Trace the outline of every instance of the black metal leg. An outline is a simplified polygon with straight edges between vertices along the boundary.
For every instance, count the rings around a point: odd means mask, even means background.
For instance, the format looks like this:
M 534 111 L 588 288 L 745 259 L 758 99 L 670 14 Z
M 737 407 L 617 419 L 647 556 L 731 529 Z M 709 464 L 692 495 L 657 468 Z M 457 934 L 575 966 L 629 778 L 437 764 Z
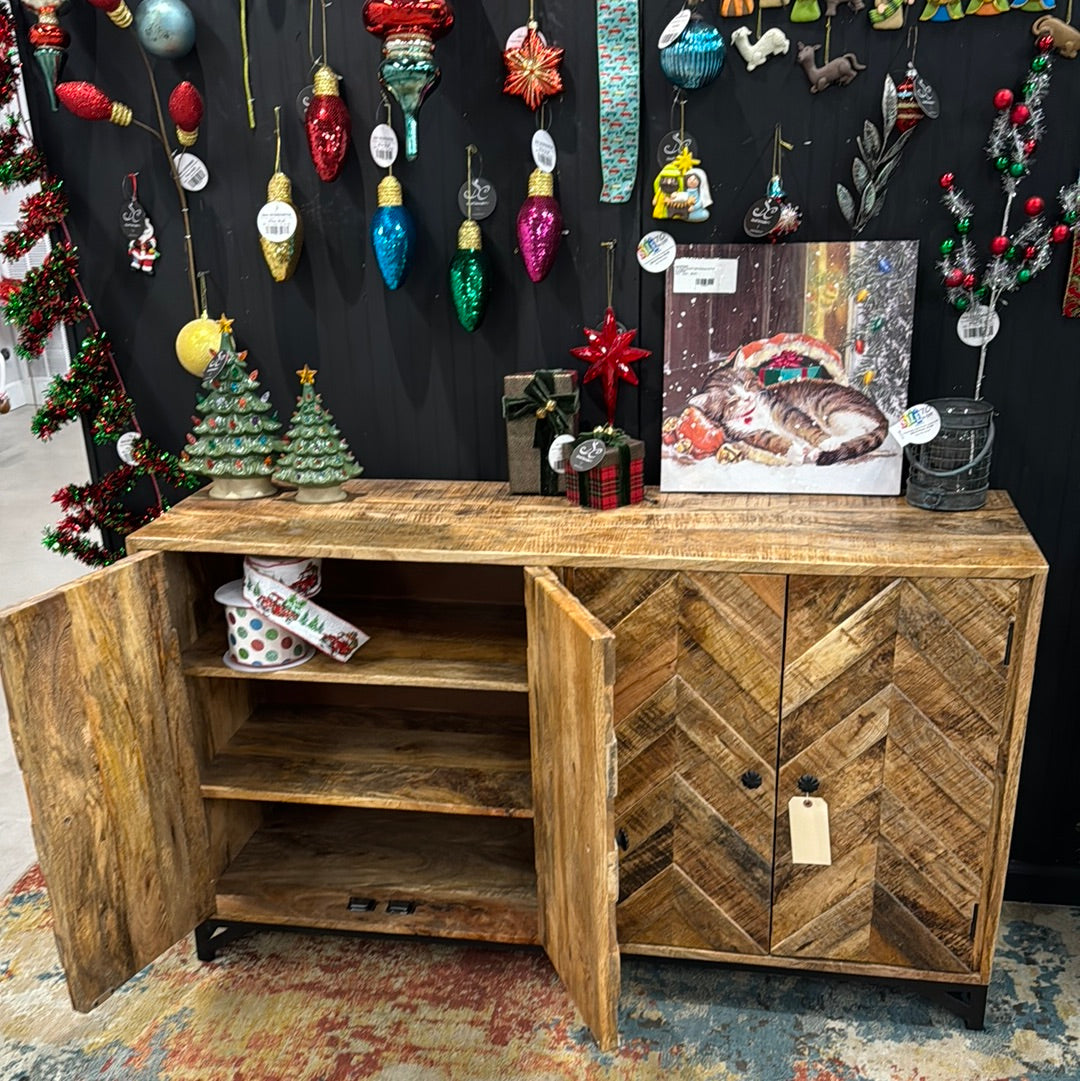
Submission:
M 932 997 L 962 1019 L 967 1030 L 980 1031 L 984 1029 L 988 987 L 983 985 L 950 988 L 946 986 L 936 988 L 931 993 Z
M 210 962 L 216 959 L 218 951 L 242 935 L 253 929 L 250 925 L 225 923 L 214 920 L 207 920 L 197 926 L 194 931 L 197 957 L 204 962 Z

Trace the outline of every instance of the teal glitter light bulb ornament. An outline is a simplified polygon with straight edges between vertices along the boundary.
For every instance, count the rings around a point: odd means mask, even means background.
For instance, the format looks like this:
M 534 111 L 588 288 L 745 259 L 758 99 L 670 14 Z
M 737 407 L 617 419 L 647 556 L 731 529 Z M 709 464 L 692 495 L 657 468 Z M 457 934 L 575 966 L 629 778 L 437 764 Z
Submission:
M 380 181 L 377 194 L 378 206 L 371 219 L 371 239 L 377 262 L 386 287 L 392 290 L 398 289 L 404 280 L 411 264 L 415 237 L 415 228 L 410 214 L 404 206 L 400 181 L 392 175 L 387 175 Z
M 472 145 L 467 148 L 466 217 L 458 231 L 457 248 L 449 268 L 450 293 L 459 323 L 470 334 L 478 329 L 485 315 L 491 288 L 489 260 L 482 249 L 482 237 L 479 225 L 472 217 L 472 194 L 473 182 L 472 159 L 478 149 Z

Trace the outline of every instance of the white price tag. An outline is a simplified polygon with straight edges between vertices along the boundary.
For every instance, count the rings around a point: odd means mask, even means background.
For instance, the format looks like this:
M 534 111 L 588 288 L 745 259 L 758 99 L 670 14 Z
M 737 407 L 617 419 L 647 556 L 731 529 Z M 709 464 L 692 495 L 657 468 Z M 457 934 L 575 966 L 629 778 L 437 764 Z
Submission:
M 657 46 L 662 49 L 672 44 L 680 38 L 689 23 L 691 16 L 690 8 L 685 8 L 674 16 L 662 32 Z
M 929 442 L 940 432 L 941 422 L 940 414 L 935 408 L 925 403 L 921 403 L 908 408 L 894 424 L 890 425 L 890 432 L 901 446 L 908 444 L 924 444 Z
M 731 294 L 737 291 L 738 271 L 738 259 L 682 258 L 675 260 L 673 266 L 673 293 L 702 293 Z
M 279 242 L 289 240 L 297 231 L 298 219 L 295 209 L 287 203 L 279 201 L 272 201 L 265 204 L 260 210 L 257 216 L 257 227 L 261 236 L 270 242 Z
M 645 234 L 637 244 L 636 255 L 640 266 L 649 273 L 662 273 L 674 263 L 676 252 L 676 243 L 672 235 L 660 230 Z
M 558 159 L 554 141 L 550 133 L 542 129 L 537 129 L 532 138 L 532 156 L 537 168 L 546 173 L 553 173 Z
M 372 130 L 369 142 L 370 153 L 375 164 L 381 168 L 388 168 L 394 164 L 397 159 L 399 150 L 398 138 L 394 130 L 390 125 L 383 123 L 378 125 Z
M 822 798 L 799 795 L 790 799 L 788 805 L 792 859 L 793 864 L 804 864 L 828 866 L 832 863 L 827 802 Z
M 201 191 L 208 185 L 209 173 L 207 168 L 200 158 L 193 154 L 185 151 L 173 155 L 174 162 L 181 185 L 185 190 L 193 192 Z
M 135 445 L 141 437 L 137 432 L 130 431 L 123 434 L 118 438 L 116 446 L 116 451 L 120 461 L 126 465 L 132 466 L 137 465 L 133 451 Z
M 565 474 L 567 470 L 567 461 L 564 448 L 574 442 L 575 436 L 568 434 L 564 434 L 555 437 L 549 447 L 548 452 L 548 462 L 553 471 L 559 474 Z
M 974 347 L 979 347 L 993 340 L 1000 330 L 1000 317 L 995 310 L 986 305 L 976 305 L 960 315 L 957 324 L 957 332 L 960 339 L 964 344 Z
M 523 25 L 512 31 L 507 40 L 505 50 L 512 50 L 520 48 L 524 42 L 528 31 L 528 27 Z M 537 30 L 537 37 L 542 44 L 547 45 L 547 40 L 541 31 Z

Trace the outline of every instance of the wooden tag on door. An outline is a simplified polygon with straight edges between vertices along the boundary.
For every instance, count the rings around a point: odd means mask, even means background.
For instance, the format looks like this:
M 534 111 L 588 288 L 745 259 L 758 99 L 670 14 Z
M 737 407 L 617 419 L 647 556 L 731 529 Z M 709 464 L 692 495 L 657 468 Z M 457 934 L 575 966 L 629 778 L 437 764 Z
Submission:
M 831 849 L 827 803 L 824 799 L 801 795 L 790 798 L 788 806 L 792 857 L 793 864 L 831 865 Z

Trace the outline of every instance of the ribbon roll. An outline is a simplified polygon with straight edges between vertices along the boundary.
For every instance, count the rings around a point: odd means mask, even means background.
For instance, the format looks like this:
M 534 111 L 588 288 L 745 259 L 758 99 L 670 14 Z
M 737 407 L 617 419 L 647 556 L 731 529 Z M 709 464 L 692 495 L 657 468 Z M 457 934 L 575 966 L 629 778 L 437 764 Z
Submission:
M 597 0 L 597 33 L 599 80 L 599 128 L 601 167 L 603 184 L 600 203 L 624 203 L 629 200 L 635 184 L 639 136 L 640 88 L 639 0 Z

